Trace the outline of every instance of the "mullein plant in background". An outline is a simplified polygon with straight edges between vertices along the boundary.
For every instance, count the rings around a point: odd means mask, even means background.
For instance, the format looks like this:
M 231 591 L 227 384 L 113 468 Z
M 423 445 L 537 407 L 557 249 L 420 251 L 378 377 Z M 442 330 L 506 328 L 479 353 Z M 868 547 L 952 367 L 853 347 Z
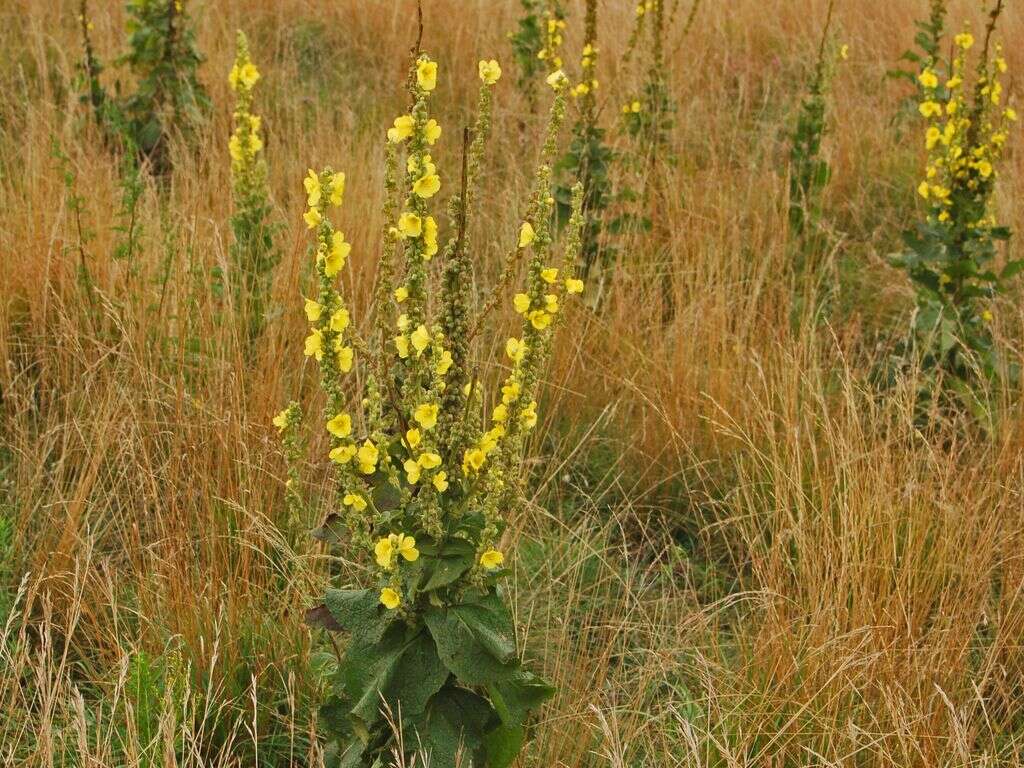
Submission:
M 98 79 L 104 67 L 94 50 L 89 33 L 91 29 L 86 0 L 80 0 L 79 18 L 84 50 L 81 84 L 82 100 L 89 104 L 98 123 L 108 139 L 125 150 L 137 153 L 140 160 L 146 160 L 155 174 L 160 175 L 170 170 L 169 141 L 172 134 L 189 132 L 209 109 L 209 99 L 197 76 L 198 67 L 203 59 L 196 46 L 194 27 L 184 0 L 129 0 L 126 4 L 128 49 L 115 63 L 128 68 L 133 87 L 130 93 L 119 81 L 114 96 L 103 88 Z
M 326 168 L 305 178 L 308 209 L 303 216 L 313 238 L 317 285 L 303 307 L 310 326 L 304 353 L 317 362 L 327 401 L 322 423 L 329 437 L 328 461 L 335 479 L 335 509 L 318 534 L 328 540 L 341 532 L 346 558 L 366 566 L 362 587 L 328 590 L 323 604 L 308 612 L 309 622 L 349 636 L 331 680 L 331 696 L 322 708 L 321 722 L 331 741 L 329 765 L 370 766 L 414 754 L 427 755 L 433 768 L 473 765 L 503 768 L 511 763 L 525 741 L 528 716 L 551 695 L 553 689 L 521 664 L 502 580 L 509 572 L 501 534 L 520 506 L 524 446 L 537 420 L 539 384 L 566 298 L 584 287 L 573 272 L 580 250 L 582 190 L 577 186 L 560 265 L 554 261 L 552 167 L 570 83 L 560 71 L 548 77 L 555 96 L 533 189 L 512 246 L 505 274 L 482 311 L 474 313 L 467 231 L 491 118 L 491 92 L 502 73 L 497 61 L 480 61 L 481 93 L 472 144 L 464 137 L 461 178 L 442 225 L 435 216 L 443 185 L 436 158 L 443 130 L 429 112 L 439 64 L 417 53 L 408 77 L 412 107 L 388 129 L 385 176 L 387 226 L 380 260 L 373 341 L 361 337 L 339 290 L 339 277 L 352 247 L 330 218 L 344 198 L 345 175 Z M 508 372 L 493 401 L 476 375 L 471 346 L 522 258 L 528 262 L 526 284 L 513 303 L 522 320 L 520 330 L 503 344 Z M 274 421 L 287 437 L 299 416 L 293 404 Z
M 1002 78 L 1008 68 L 999 47 L 990 48 L 991 35 L 1003 6 L 1000 1 L 992 13 L 974 71 L 968 65 L 968 58 L 977 41 L 968 30 L 955 36 L 950 72 L 943 77 L 933 66 L 925 66 L 918 75 L 922 96 L 918 111 L 926 123 L 924 142 L 927 153 L 926 171 L 916 191 L 926 210 L 915 230 L 904 234 L 905 250 L 893 261 L 906 269 L 917 293 L 917 306 L 905 355 L 920 365 L 926 376 L 920 395 L 923 404 L 945 400 L 938 389 L 945 386 L 978 415 L 985 413 L 982 386 L 992 382 L 1003 369 L 992 332 L 994 301 L 1008 280 L 1024 268 L 1024 260 L 1012 260 L 996 271 L 997 244 L 1010 239 L 1009 229 L 997 223 L 993 199 L 1000 160 L 1006 144 L 1011 123 L 1018 118 L 1013 108 L 1006 106 Z M 1012 366 L 1007 372 L 1014 381 L 1019 373 Z
M 635 6 L 635 22 L 624 59 L 628 61 L 640 49 L 639 65 L 642 70 L 642 85 L 639 92 L 626 100 L 622 107 L 623 120 L 626 131 L 633 141 L 633 158 L 638 171 L 645 174 L 658 159 L 671 160 L 668 135 L 674 123 L 675 106 L 669 95 L 664 58 L 664 41 L 667 21 L 664 0 L 642 0 Z
M 605 266 L 613 257 L 614 251 L 604 239 L 604 219 L 612 200 L 610 176 L 610 165 L 615 156 L 605 141 L 605 130 L 599 126 L 596 94 L 599 87 L 597 76 L 597 0 L 586 0 L 583 45 L 580 64 L 580 79 L 571 91 L 578 108 L 578 116 L 572 130 L 572 139 L 567 152 L 560 158 L 556 169 L 564 180 L 557 187 L 555 196 L 558 221 L 563 225 L 569 220 L 572 209 L 573 186 L 579 182 L 583 191 L 583 222 L 580 275 L 586 280 L 596 265 Z
M 830 37 L 830 29 L 834 5 L 833 1 L 829 6 L 815 66 L 806 94 L 801 104 L 794 132 L 791 137 L 789 177 L 789 202 L 788 215 L 790 231 L 799 244 L 797 269 L 807 266 L 806 261 L 819 255 L 825 244 L 820 227 L 822 212 L 822 197 L 832 172 L 827 160 L 822 154 L 822 142 L 827 126 L 826 119 L 828 90 L 834 74 L 836 60 L 847 58 L 848 50 L 846 45 L 836 47 Z
M 262 153 L 261 118 L 252 112 L 254 89 L 261 75 L 251 59 L 246 35 L 238 31 L 236 58 L 227 80 L 236 97 L 233 118 L 234 129 L 229 144 L 234 211 L 231 220 L 233 242 L 231 246 L 232 266 L 236 273 L 232 277 L 237 311 L 243 314 L 250 342 L 258 336 L 265 321 L 272 269 L 277 261 L 273 240 L 273 229 L 269 220 L 271 211 L 267 181 L 267 169 Z
M 531 114 L 536 110 L 538 81 L 563 67 L 559 51 L 562 41 L 562 32 L 565 27 L 565 14 L 560 0 L 521 0 L 523 15 L 518 19 L 516 30 L 508 35 L 517 69 L 517 85 L 526 97 Z

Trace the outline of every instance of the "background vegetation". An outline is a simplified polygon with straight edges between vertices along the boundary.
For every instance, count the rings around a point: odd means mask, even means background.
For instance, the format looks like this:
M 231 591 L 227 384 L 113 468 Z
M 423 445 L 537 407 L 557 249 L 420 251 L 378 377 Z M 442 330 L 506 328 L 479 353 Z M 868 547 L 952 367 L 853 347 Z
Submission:
M 813 273 L 797 269 L 789 221 L 789 138 L 818 57 L 826 0 L 704 3 L 685 38 L 681 22 L 666 28 L 664 80 L 675 108 L 669 133 L 672 156 L 643 198 L 652 227 L 620 235 L 599 305 L 571 311 L 547 385 L 534 441 L 534 496 L 503 542 L 516 571 L 509 586 L 526 657 L 558 687 L 519 763 L 524 766 L 1010 766 L 1024 763 L 1024 402 L 1007 378 L 991 394 L 998 416 L 983 430 L 955 413 L 930 430 L 919 427 L 913 370 L 880 398 L 872 378 L 908 331 L 916 299 L 908 278 L 888 261 L 919 212 L 915 191 L 924 162 L 923 125 L 900 105 L 914 86 L 885 77 L 928 13 L 924 0 L 838 3 L 831 28 L 850 53 L 831 80 L 824 154 L 832 171 L 822 201 Z M 223 0 L 191 4 L 210 115 L 165 140 L 171 173 L 124 173 L 80 98 L 78 1 L 2 0 L 0 21 L 0 764 L 14 766 L 319 766 L 315 717 L 329 645 L 301 620 L 310 598 L 352 573 L 305 534 L 327 514 L 326 476 L 302 473 L 306 504 L 297 520 L 285 501 L 284 462 L 270 418 L 297 392 L 308 414 L 322 410 L 314 367 L 302 357 L 306 248 L 301 181 L 307 166 L 346 170 L 345 232 L 353 247 L 345 279 L 356 319 L 371 302 L 381 220 L 382 127 L 403 110 L 412 0 Z M 542 119 L 516 88 L 509 41 L 522 8 L 514 1 L 425 0 L 424 46 L 456 77 L 443 78 L 433 102 L 451 143 L 471 117 L 478 59 L 496 57 L 508 66 L 495 96 L 495 129 L 482 180 L 487 205 L 472 232 L 476 274 L 492 283 L 521 219 L 510 201 L 526 197 Z M 262 116 L 278 257 L 260 337 L 232 303 L 230 137 L 235 29 L 244 29 L 262 75 L 253 110 Z M 634 4 L 608 1 L 598 17 L 598 103 L 608 143 L 629 146 L 614 121 L 647 74 L 622 62 Z M 1024 163 L 1017 123 L 996 190 L 1001 222 L 1024 232 Z M 1013 362 L 1022 358 L 1024 311 L 1018 283 L 993 305 L 993 335 Z M 122 51 L 125 14 L 119 1 L 93 7 L 91 45 L 108 61 Z M 1012 94 L 1023 67 L 1024 14 L 1014 2 L 1001 19 Z M 583 3 L 567 3 L 566 60 L 570 72 L 581 47 Z M 950 2 L 949 25 L 983 25 L 977 2 Z M 495 348 L 480 368 L 500 374 L 503 350 Z M 496 323 L 510 329 L 516 318 L 508 307 Z

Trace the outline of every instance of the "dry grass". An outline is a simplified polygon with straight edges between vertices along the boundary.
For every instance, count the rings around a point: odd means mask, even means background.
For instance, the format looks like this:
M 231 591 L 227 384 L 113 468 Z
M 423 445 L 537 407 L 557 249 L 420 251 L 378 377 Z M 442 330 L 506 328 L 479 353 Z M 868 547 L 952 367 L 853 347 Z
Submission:
M 910 40 L 924 1 L 839 3 L 839 32 L 853 51 L 834 84 L 834 129 L 826 142 L 835 171 L 825 208 L 836 234 L 821 271 L 831 298 L 825 319 L 803 310 L 821 297 L 821 287 L 793 284 L 785 220 L 785 139 L 824 16 L 825 0 L 707 2 L 690 37 L 670 40 L 678 158 L 655 205 L 656 234 L 627 244 L 601 312 L 580 311 L 567 325 L 547 390 L 544 429 L 538 431 L 535 502 L 509 533 L 519 568 L 512 588 L 525 648 L 560 686 L 520 764 L 524 766 L 1006 766 L 1024 764 L 1024 417 L 1017 392 L 1000 392 L 1006 415 L 993 436 L 919 433 L 905 391 L 879 400 L 866 384 L 882 343 L 906 323 L 910 288 L 884 261 L 909 218 L 918 139 L 889 125 L 901 90 L 882 76 Z M 132 263 L 113 260 L 118 173 L 71 89 L 78 50 L 72 1 L 7 0 L 0 11 L 0 516 L 13 530 L 0 564 L 10 610 L 0 641 L 0 763 L 14 767 L 320 765 L 314 718 L 320 641 L 300 622 L 303 609 L 330 577 L 352 578 L 354 564 L 333 562 L 287 522 L 272 415 L 296 390 L 316 413 L 315 373 L 301 362 L 304 237 L 299 180 L 307 167 L 329 163 L 349 174 L 343 228 L 355 247 L 346 278 L 360 316 L 371 291 L 380 220 L 380 132 L 403 102 L 399 86 L 412 33 L 410 0 L 223 0 L 198 4 L 204 79 L 216 108 L 195 149 L 175 146 L 175 173 L 163 189 L 150 179 L 141 203 L 142 247 Z M 247 349 L 243 321 L 211 290 L 210 269 L 228 269 L 228 72 L 237 27 L 245 28 L 265 77 L 256 100 L 269 132 L 267 151 L 283 256 L 273 284 L 274 316 L 254 352 Z M 438 103 L 449 140 L 465 121 L 478 57 L 506 53 L 516 2 L 426 0 L 426 46 L 443 64 Z M 480 285 L 491 281 L 519 221 L 514 205 L 528 185 L 536 125 L 509 80 L 500 88 L 486 186 L 492 201 L 473 236 Z M 603 96 L 609 121 L 635 77 L 614 55 L 624 46 L 633 3 L 605 0 L 601 14 Z M 1001 215 L 1024 232 L 1024 138 L 1018 129 L 1000 187 Z M 91 305 L 79 282 L 79 231 L 50 148 L 55 139 L 72 160 L 94 296 Z M 96 3 L 96 44 L 109 59 L 121 43 L 121 3 Z M 996 323 L 1011 354 L 1020 356 L 1024 310 L 1017 291 L 1002 302 Z M 1002 26 L 1012 73 L 1024 72 L 1024 13 L 1012 3 Z M 677 313 L 666 327 L 651 266 L 671 271 Z M 307 471 L 308 526 L 323 516 L 322 477 Z M 960 2 L 950 19 L 978 19 L 975 3 Z

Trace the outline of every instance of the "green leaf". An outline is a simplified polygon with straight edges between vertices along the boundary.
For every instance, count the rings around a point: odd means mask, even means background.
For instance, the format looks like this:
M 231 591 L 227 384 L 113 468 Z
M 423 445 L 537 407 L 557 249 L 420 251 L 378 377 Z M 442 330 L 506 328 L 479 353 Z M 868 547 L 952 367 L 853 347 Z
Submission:
M 381 483 L 374 488 L 372 492 L 372 499 L 375 506 L 379 511 L 384 512 L 392 510 L 399 506 L 401 499 L 401 492 L 397 487 L 390 483 Z
M 370 728 L 379 721 L 382 704 L 386 703 L 396 717 L 400 715 L 403 720 L 420 716 L 428 701 L 446 682 L 449 672 L 439 657 L 433 641 L 429 635 L 420 628 L 410 629 L 403 624 L 394 623 L 379 641 L 367 643 L 360 637 L 354 637 L 342 661 L 339 675 L 345 693 L 351 702 L 350 714 Z
M 472 548 L 468 546 L 455 551 L 446 546 L 442 554 L 425 562 L 421 576 L 421 591 L 431 591 L 449 585 L 462 576 L 472 565 L 474 561 L 475 553 Z
M 1001 273 L 1000 278 L 1004 280 L 1012 278 L 1024 270 L 1024 259 L 1008 261 Z
M 392 615 L 382 609 L 377 592 L 373 590 L 347 590 L 327 589 L 325 603 L 331 615 L 342 629 L 351 633 L 361 642 L 370 644 L 379 640 L 393 619 Z
M 417 727 L 414 739 L 407 738 L 407 744 L 414 743 L 417 750 L 426 753 L 428 758 L 426 762 L 432 768 L 452 768 L 456 766 L 483 765 L 483 740 L 489 724 L 494 720 L 493 710 L 484 698 L 470 691 L 449 685 L 439 691 L 431 700 Z
M 336 513 L 331 513 L 324 521 L 322 525 L 311 532 L 311 536 L 320 541 L 331 543 L 337 543 L 342 541 L 345 533 L 345 524 L 343 518 Z
M 476 602 L 469 602 L 446 608 L 432 608 L 425 614 L 424 619 L 437 645 L 439 655 L 446 665 L 462 682 L 472 685 L 485 685 L 506 674 L 505 666 L 515 655 L 511 618 L 501 600 L 494 591 Z
M 545 681 L 527 670 L 517 667 L 506 675 L 487 686 L 489 696 L 504 725 L 508 727 L 515 727 L 525 724 L 530 712 L 536 709 L 554 694 L 554 688 Z
M 525 728 L 521 726 L 512 728 L 500 726 L 484 736 L 484 745 L 486 753 L 488 768 L 507 768 L 514 760 L 521 750 L 525 739 Z

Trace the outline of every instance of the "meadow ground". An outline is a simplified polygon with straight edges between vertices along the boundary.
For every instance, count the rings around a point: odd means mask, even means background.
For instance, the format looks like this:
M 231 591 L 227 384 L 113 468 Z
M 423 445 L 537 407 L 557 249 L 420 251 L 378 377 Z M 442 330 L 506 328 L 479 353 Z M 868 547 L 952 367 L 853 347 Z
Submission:
M 992 393 L 1001 417 L 987 432 L 956 421 L 926 432 L 914 425 L 913 377 L 879 397 L 870 375 L 906 329 L 914 303 L 911 284 L 886 260 L 915 216 L 923 150 L 919 120 L 899 114 L 909 86 L 885 78 L 928 11 L 924 0 L 840 0 L 833 29 L 850 51 L 832 83 L 825 151 L 834 172 L 823 197 L 826 230 L 813 274 L 795 272 L 787 217 L 787 141 L 815 58 L 826 0 L 705 2 L 684 39 L 678 23 L 667 34 L 668 81 L 677 107 L 662 191 L 648 201 L 653 230 L 625 238 L 594 302 L 571 309 L 545 385 L 540 424 L 532 437 L 530 504 L 504 535 L 515 566 L 509 585 L 524 654 L 556 684 L 520 766 L 1008 766 L 1024 764 L 1024 401 L 1010 384 Z M 335 562 L 305 533 L 329 512 L 328 482 L 316 464 L 303 473 L 307 520 L 289 520 L 284 501 L 284 464 L 271 418 L 296 392 L 312 414 L 320 407 L 315 370 L 303 357 L 301 297 L 308 272 L 301 178 L 327 163 L 348 173 L 341 222 L 354 248 L 344 278 L 357 320 L 369 305 L 381 230 L 383 130 L 404 108 L 403 80 L 416 25 L 410 0 L 222 0 L 192 3 L 212 110 L 193 141 L 172 145 L 173 172 L 164 182 L 145 177 L 135 218 L 136 248 L 124 256 L 119 170 L 74 90 L 81 49 L 72 0 L 0 0 L 0 764 L 7 766 L 319 766 L 315 717 L 324 684 L 317 671 L 331 647 L 301 617 L 326 584 L 358 578 L 358 563 Z M 516 90 L 507 39 L 520 10 L 513 0 L 425 0 L 424 46 L 442 65 L 435 107 L 452 143 L 475 104 L 477 59 L 497 57 L 504 66 L 483 180 L 484 211 L 473 231 L 475 281 L 491 283 L 517 231 L 543 121 Z M 245 29 L 262 76 L 254 109 L 263 116 L 280 262 L 274 271 L 269 320 L 255 345 L 219 280 L 230 280 L 230 88 L 235 29 Z M 604 0 L 599 19 L 602 121 L 619 147 L 618 106 L 639 86 L 637 68 L 622 61 L 634 3 Z M 1000 220 L 1024 232 L 1024 138 L 1017 124 L 996 193 Z M 995 305 L 994 331 L 1010 359 L 1022 357 L 1024 306 L 1016 284 Z M 107 60 L 123 48 L 123 3 L 93 2 L 94 45 Z M 1012 95 L 1024 69 L 1024 12 L 1014 1 L 1001 21 Z M 952 2 L 949 25 L 983 24 L 977 2 Z M 579 49 L 579 3 L 573 0 L 565 50 L 573 63 Z M 478 362 L 485 375 L 503 365 L 498 347 Z M 507 307 L 494 326 L 513 323 Z

